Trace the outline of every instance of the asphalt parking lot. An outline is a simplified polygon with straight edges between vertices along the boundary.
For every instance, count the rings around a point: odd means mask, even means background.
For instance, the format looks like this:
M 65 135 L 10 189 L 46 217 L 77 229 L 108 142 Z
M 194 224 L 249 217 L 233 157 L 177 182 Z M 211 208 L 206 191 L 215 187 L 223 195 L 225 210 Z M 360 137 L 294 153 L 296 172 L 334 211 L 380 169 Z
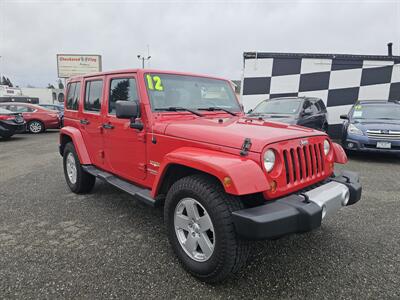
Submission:
M 357 298 L 361 299 L 372 298 L 392 299 L 400 297 L 400 159 L 396 157 L 382 157 L 375 155 L 353 155 L 346 168 L 361 173 L 364 192 L 361 202 L 338 213 L 334 219 L 326 220 L 320 229 L 306 234 L 289 236 L 278 240 L 253 243 L 254 251 L 250 264 L 240 274 L 219 285 L 207 285 L 195 280 L 180 267 L 169 246 L 163 225 L 162 210 L 150 208 L 134 200 L 126 194 L 102 182 L 98 182 L 92 194 L 79 196 L 70 192 L 64 180 L 60 155 L 57 150 L 58 133 L 54 131 L 39 135 L 18 135 L 8 141 L 0 140 L 0 298 L 84 298 L 88 299 L 109 298 L 289 298 Z

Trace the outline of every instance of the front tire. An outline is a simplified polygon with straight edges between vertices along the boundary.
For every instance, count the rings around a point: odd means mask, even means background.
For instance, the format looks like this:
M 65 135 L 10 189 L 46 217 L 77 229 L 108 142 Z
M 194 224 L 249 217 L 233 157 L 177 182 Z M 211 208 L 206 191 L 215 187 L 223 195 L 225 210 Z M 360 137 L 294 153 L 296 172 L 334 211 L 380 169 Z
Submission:
M 242 209 L 243 205 L 237 197 L 226 194 L 220 183 L 213 178 L 206 175 L 192 175 L 181 179 L 172 185 L 167 195 L 164 210 L 164 216 L 168 232 L 169 241 L 174 251 L 185 269 L 194 276 L 205 282 L 217 282 L 240 270 L 246 263 L 250 250 L 248 241 L 243 240 L 238 237 L 235 231 L 231 213 L 236 210 Z
M 79 194 L 88 193 L 93 189 L 95 182 L 96 178 L 92 175 L 84 171 L 81 165 L 77 154 L 74 145 L 71 143 L 67 143 L 64 149 L 63 157 L 63 161 L 64 173 L 66 181 L 72 192 Z

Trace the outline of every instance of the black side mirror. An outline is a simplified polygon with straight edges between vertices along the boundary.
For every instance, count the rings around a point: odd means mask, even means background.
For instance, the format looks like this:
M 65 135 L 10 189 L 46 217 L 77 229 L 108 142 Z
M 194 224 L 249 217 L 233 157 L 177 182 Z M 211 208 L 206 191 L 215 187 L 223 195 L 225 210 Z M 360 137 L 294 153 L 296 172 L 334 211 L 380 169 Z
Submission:
M 342 115 L 340 115 L 340 119 L 347 120 L 348 118 L 348 116 L 344 114 Z
M 117 118 L 126 119 L 130 119 L 130 128 L 141 130 L 144 128 L 143 123 L 139 121 L 138 123 L 136 120 L 139 115 L 139 105 L 138 101 L 116 101 L 116 116 Z
M 115 108 L 116 106 L 116 116 L 117 118 L 126 119 L 135 119 L 138 117 L 139 113 L 139 103 L 136 101 L 116 101 Z

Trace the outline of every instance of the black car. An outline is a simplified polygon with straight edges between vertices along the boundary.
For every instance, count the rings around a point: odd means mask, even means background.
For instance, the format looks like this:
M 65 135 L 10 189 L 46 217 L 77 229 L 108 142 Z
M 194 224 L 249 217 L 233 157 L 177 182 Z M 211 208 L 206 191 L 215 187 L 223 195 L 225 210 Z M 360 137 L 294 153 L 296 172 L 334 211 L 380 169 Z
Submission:
M 286 97 L 284 98 L 275 98 L 262 101 L 253 109 L 248 112 L 247 116 L 252 117 L 256 117 L 264 119 L 268 119 L 289 124 L 293 124 L 307 127 L 327 132 L 328 128 L 327 110 L 325 105 L 321 98 L 307 97 Z
M 347 115 L 341 115 L 340 117 L 345 120 L 343 125 L 342 140 L 342 144 L 345 149 L 349 150 L 367 152 L 387 152 L 400 154 L 400 101 L 375 100 L 359 101 L 352 107 Z
M 26 123 L 21 114 L 12 112 L 8 110 L 1 108 L 0 109 L 0 137 L 4 138 L 8 138 L 15 134 L 16 133 L 25 132 L 26 130 Z

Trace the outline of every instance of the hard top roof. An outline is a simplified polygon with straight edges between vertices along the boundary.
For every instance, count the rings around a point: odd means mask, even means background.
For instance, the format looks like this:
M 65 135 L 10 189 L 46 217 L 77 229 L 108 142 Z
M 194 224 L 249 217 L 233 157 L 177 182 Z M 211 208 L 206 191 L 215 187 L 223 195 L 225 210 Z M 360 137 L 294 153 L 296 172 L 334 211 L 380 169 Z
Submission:
M 116 70 L 100 72 L 87 74 L 79 76 L 75 76 L 68 79 L 68 82 L 81 80 L 83 78 L 87 78 L 99 76 L 110 75 L 114 75 L 128 73 L 135 73 L 139 74 L 150 73 L 163 74 L 182 75 L 200 77 L 220 80 L 224 80 L 229 81 L 229 80 L 224 78 L 206 75 L 204 74 L 198 74 L 186 72 L 173 71 L 169 70 L 147 69 L 122 69 L 120 70 Z

